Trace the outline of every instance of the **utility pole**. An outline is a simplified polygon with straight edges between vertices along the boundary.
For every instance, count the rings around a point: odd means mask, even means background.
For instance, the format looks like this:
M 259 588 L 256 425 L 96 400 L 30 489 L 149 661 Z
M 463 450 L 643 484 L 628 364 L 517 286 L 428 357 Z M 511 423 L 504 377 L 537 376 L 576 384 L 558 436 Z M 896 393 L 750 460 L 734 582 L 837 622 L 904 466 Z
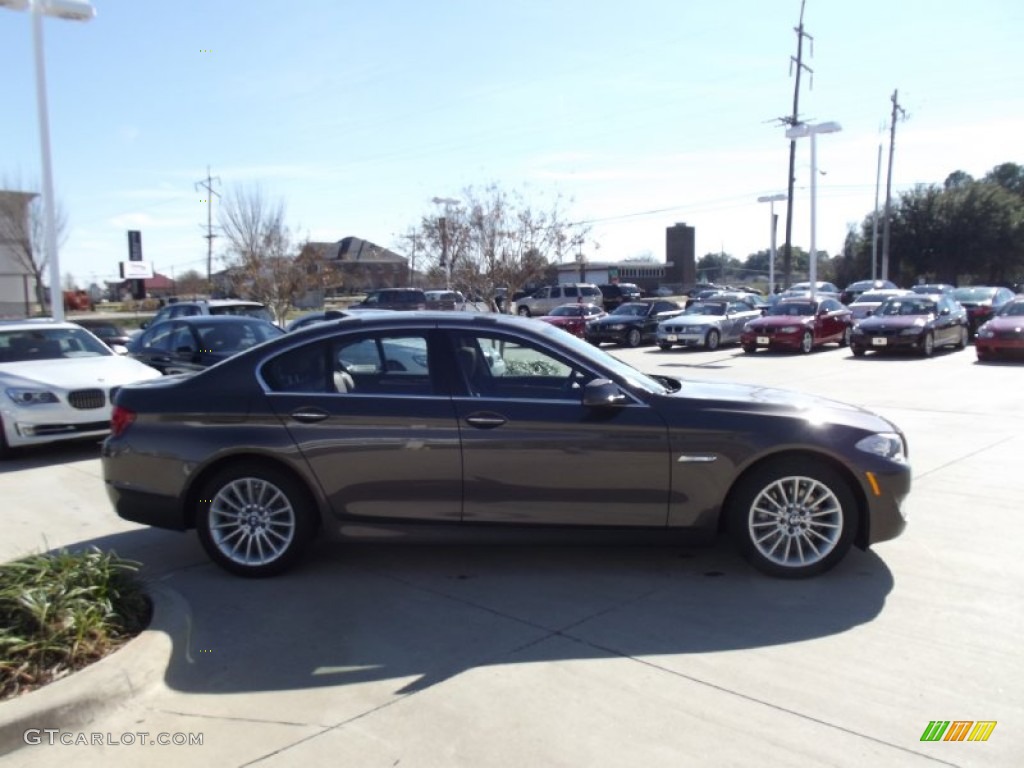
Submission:
M 881 280 L 889 279 L 889 259 L 891 200 L 891 189 L 896 122 L 898 113 L 905 117 L 905 110 L 898 104 L 898 90 L 894 90 L 891 97 L 892 105 L 889 155 L 885 206 L 884 211 Z
M 213 239 L 217 236 L 213 233 L 212 218 L 212 200 L 214 195 L 219 196 L 213 189 L 213 182 L 221 183 L 219 177 L 211 177 L 209 166 L 207 167 L 207 177 L 203 180 L 196 182 L 194 186 L 196 190 L 204 190 L 206 193 L 206 198 L 208 219 L 206 227 L 207 234 L 204 236 L 208 243 L 207 268 L 207 279 L 208 287 L 212 280 L 212 249 Z
M 813 37 L 804 31 L 803 20 L 805 0 L 801 0 L 800 23 L 795 29 L 798 39 L 797 57 L 791 57 L 791 75 L 795 66 L 795 81 L 792 113 L 790 117 L 779 119 L 792 128 L 799 124 L 799 102 L 801 75 L 804 69 L 811 75 L 813 87 L 813 70 L 803 63 L 803 42 L 806 37 L 811 43 L 811 55 L 813 55 Z M 783 255 L 784 288 L 788 288 L 791 283 L 792 255 L 792 227 L 795 172 L 796 138 L 790 141 L 788 176 L 788 197 Z

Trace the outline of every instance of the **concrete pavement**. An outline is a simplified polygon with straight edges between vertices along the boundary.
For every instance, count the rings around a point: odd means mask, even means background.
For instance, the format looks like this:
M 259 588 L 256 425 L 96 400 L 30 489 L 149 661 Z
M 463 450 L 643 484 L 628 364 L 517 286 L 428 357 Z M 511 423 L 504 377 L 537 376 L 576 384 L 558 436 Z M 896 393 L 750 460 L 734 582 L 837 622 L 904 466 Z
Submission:
M 748 569 L 725 542 L 711 548 L 614 544 L 322 544 L 297 571 L 267 582 L 237 580 L 208 565 L 193 535 L 148 530 L 119 521 L 108 508 L 94 449 L 67 449 L 31 455 L 0 466 L 0 492 L 10 535 L 0 543 L 3 558 L 48 545 L 94 543 L 145 562 L 145 575 L 166 594 L 176 619 L 156 631 L 171 647 L 164 674 L 134 696 L 117 691 L 115 708 L 78 710 L 76 723 L 42 715 L 34 728 L 67 728 L 72 737 L 100 735 L 98 745 L 28 745 L 1 758 L 4 765 L 281 765 L 437 766 L 724 765 L 1018 765 L 1024 753 L 1024 657 L 1018 652 L 1024 623 L 1024 576 L 1018 520 L 1024 491 L 1024 400 L 1019 365 L 976 365 L 972 349 L 927 359 L 854 359 L 845 351 L 822 351 L 806 357 L 643 348 L 619 353 L 643 369 L 688 377 L 783 385 L 867 405 L 894 419 L 908 433 L 915 476 L 907 533 L 866 553 L 855 551 L 835 572 L 816 580 L 793 583 L 769 580 Z M 998 724 L 987 742 L 920 742 L 931 720 L 995 720 Z M 183 740 L 200 734 L 202 745 L 150 745 L 162 733 Z M 15 704 L 0 704 L 0 728 Z M 131 656 L 107 660 L 131 668 Z

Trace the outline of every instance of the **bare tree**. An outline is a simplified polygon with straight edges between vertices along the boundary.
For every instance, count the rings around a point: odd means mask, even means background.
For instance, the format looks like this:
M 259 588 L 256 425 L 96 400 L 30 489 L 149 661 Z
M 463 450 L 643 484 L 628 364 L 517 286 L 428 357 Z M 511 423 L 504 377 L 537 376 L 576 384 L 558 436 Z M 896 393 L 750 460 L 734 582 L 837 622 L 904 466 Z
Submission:
M 190 295 L 194 296 L 204 293 L 208 290 L 208 282 L 205 276 L 201 274 L 198 270 L 190 269 L 183 273 L 175 279 L 176 287 L 176 292 L 182 295 Z
M 324 274 L 306 248 L 294 249 L 290 230 L 286 227 L 283 201 L 269 201 L 259 186 L 236 186 L 226 196 L 220 210 L 220 224 L 228 245 L 231 261 L 229 270 L 235 290 L 240 294 L 264 303 L 278 322 L 282 322 L 289 310 L 310 291 L 323 286 Z M 295 250 L 305 254 L 296 258 Z
M 534 208 L 520 193 L 508 193 L 495 183 L 479 191 L 471 187 L 464 190 L 460 198 L 460 205 L 446 208 L 443 225 L 437 216 L 423 216 L 420 227 L 420 243 L 426 255 L 424 261 L 431 265 L 427 272 L 428 278 L 440 283 L 445 281 L 445 269 L 449 269 L 452 285 L 468 294 L 484 297 L 493 304 L 499 288 L 505 289 L 510 295 L 528 283 L 544 279 L 552 264 L 560 262 L 568 254 L 571 243 L 585 236 L 587 228 L 568 222 L 562 215 L 559 198 L 547 209 Z M 447 250 L 448 262 L 446 267 L 440 266 L 442 250 Z M 447 238 L 446 249 L 442 248 L 443 236 Z
M 0 186 L 6 191 L 0 192 L 0 242 L 13 257 L 16 265 L 32 275 L 35 285 L 36 299 L 40 307 L 45 307 L 47 302 L 44 283 L 49 261 L 45 246 L 45 214 L 44 203 L 37 192 L 20 193 L 16 191 L 21 185 L 17 179 L 12 180 L 5 178 Z M 67 216 L 58 199 L 54 208 L 55 239 L 59 248 L 63 246 L 67 235 Z M 32 195 L 25 207 L 25 194 Z

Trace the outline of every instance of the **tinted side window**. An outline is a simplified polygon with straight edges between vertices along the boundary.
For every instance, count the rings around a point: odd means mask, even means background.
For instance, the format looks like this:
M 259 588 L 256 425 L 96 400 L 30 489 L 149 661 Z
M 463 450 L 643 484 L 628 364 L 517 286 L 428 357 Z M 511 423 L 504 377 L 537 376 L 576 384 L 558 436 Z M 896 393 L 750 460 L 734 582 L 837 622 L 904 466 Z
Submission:
M 325 345 L 319 343 L 307 345 L 284 352 L 266 363 L 261 372 L 264 380 L 272 391 L 304 393 L 334 391 L 333 382 L 330 388 L 328 386 Z

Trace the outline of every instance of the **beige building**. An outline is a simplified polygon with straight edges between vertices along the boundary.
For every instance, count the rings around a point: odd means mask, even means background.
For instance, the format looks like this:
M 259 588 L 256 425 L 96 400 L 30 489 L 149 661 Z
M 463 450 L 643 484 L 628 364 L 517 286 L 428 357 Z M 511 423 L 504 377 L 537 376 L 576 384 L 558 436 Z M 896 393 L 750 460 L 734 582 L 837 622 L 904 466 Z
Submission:
M 30 265 L 26 262 L 27 256 L 26 243 L 29 236 L 29 204 L 36 195 L 32 193 L 0 190 L 0 317 L 24 317 L 32 314 L 36 306 L 36 283 Z

